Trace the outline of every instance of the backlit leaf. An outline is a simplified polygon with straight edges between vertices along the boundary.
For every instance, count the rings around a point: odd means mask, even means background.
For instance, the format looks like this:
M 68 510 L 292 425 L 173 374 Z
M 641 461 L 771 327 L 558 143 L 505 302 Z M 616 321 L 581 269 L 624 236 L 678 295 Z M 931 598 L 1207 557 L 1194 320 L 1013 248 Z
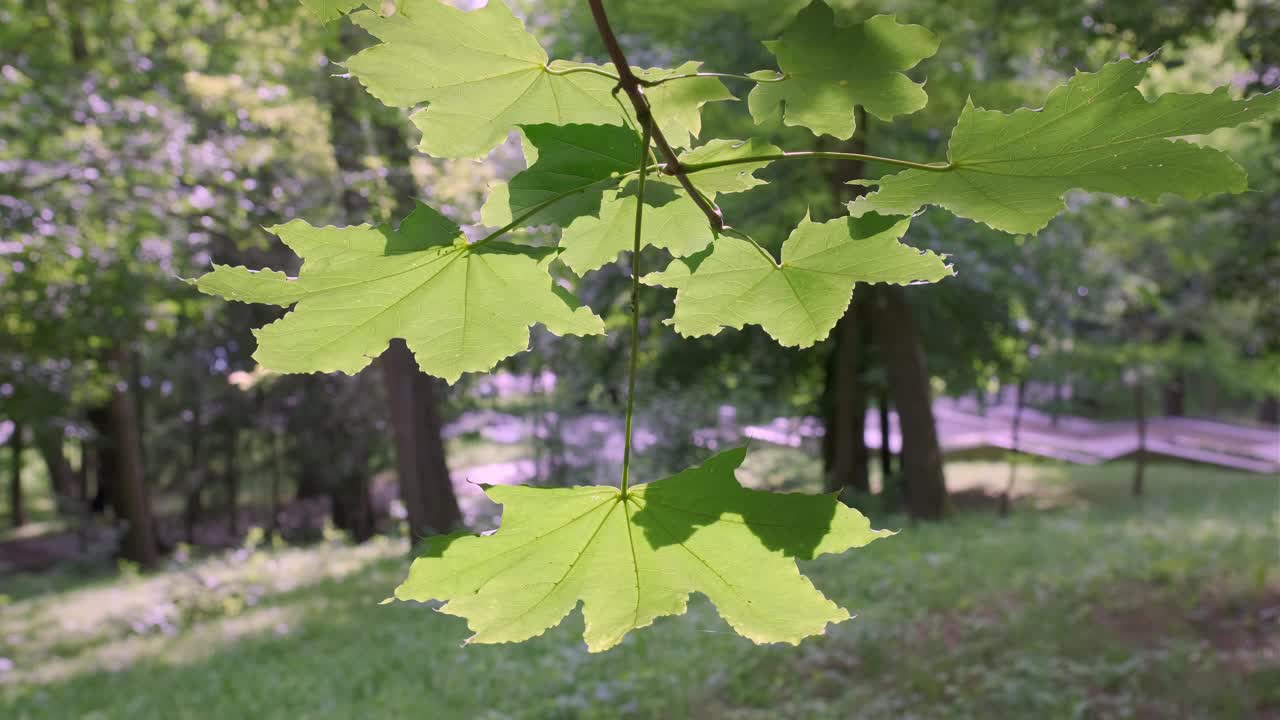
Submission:
M 755 176 L 754 172 L 769 165 L 771 161 L 763 160 L 758 162 L 742 163 L 704 170 L 689 174 L 695 185 L 704 194 L 712 196 L 722 193 L 743 192 L 768 182 Z M 747 141 L 724 139 L 714 139 L 701 146 L 679 154 L 681 163 L 687 165 L 741 159 L 780 153 L 781 149 L 760 139 L 753 138 Z M 678 180 L 668 175 L 658 175 L 654 178 L 669 185 L 679 185 Z
M 283 319 L 254 331 L 259 345 L 254 357 L 265 368 L 279 372 L 358 372 L 383 352 L 392 338 L 404 338 L 423 371 L 453 382 L 464 372 L 487 370 L 506 357 L 527 349 L 530 326 L 540 323 L 556 334 L 586 335 L 603 333 L 603 322 L 555 284 L 545 270 L 555 251 L 496 242 L 468 245 L 457 226 L 425 205 L 421 205 L 397 228 L 368 226 L 317 228 L 298 220 L 270 229 L 305 261 L 297 279 L 281 273 L 220 266 L 195 282 L 200 291 L 239 301 L 294 307 Z
M 527 169 L 516 174 L 509 182 L 496 185 L 481 210 L 482 223 L 494 227 L 506 225 L 515 217 L 561 195 L 573 193 L 522 222 L 526 226 L 545 224 L 568 225 L 575 217 L 598 213 L 602 193 L 610 186 L 602 181 L 636 170 L 641 153 L 641 138 L 629 127 L 605 125 L 558 125 L 538 124 L 521 127 L 536 159 Z
M 560 244 L 564 251 L 560 258 L 578 275 L 597 269 L 633 247 L 636 198 L 625 191 L 611 191 L 604 194 L 598 216 L 585 215 L 573 221 L 563 232 Z M 702 251 L 714 238 L 706 217 L 687 195 L 673 176 L 656 174 L 651 177 L 640 245 L 664 248 L 678 258 Z M 691 173 L 695 186 L 704 194 L 713 198 L 717 195 L 747 191 L 767 182 L 755 176 L 754 172 L 768 165 L 769 160 L 721 167 Z M 777 147 L 757 139 L 747 141 L 715 139 L 695 149 L 681 153 L 680 160 L 686 165 L 759 156 L 781 152 Z M 654 182 L 663 184 L 666 195 L 661 195 Z
M 478 157 L 488 152 L 518 126 L 538 123 L 623 125 L 629 113 L 611 94 L 616 81 L 593 72 L 567 72 L 587 68 L 613 73 L 612 67 L 550 60 L 544 50 L 502 0 L 492 0 L 482 8 L 467 13 L 434 0 L 400 0 L 396 14 L 385 17 L 371 11 L 352 14 L 351 19 L 383 42 L 348 59 L 347 68 L 379 99 L 390 106 L 411 107 L 428 103 L 411 117 L 423 133 L 420 150 L 437 157 Z M 655 117 L 664 130 L 671 128 L 673 143 L 684 144 L 701 126 L 697 115 L 702 103 L 730 98 L 720 82 L 697 77 L 662 86 L 652 93 Z M 677 71 L 646 70 L 639 75 L 654 78 Z
M 1222 151 L 1170 139 L 1201 134 L 1262 118 L 1280 109 L 1280 91 L 1233 101 L 1223 87 L 1210 94 L 1165 94 L 1149 102 L 1136 87 L 1146 72 L 1147 62 L 1127 60 L 1106 65 L 1098 73 L 1078 73 L 1067 83 L 1051 92 L 1042 110 L 1021 109 L 1010 114 L 966 106 L 951 137 L 948 154 L 952 168 L 945 171 L 908 170 L 881 178 L 878 190 L 851 203 L 851 212 L 911 213 L 930 203 L 1009 233 L 1034 233 L 1064 208 L 1063 194 L 1074 188 L 1154 201 L 1166 192 L 1192 199 L 1216 192 L 1242 192 L 1248 187 L 1245 172 Z
M 669 142 L 676 147 L 688 147 L 701 133 L 701 108 L 708 102 L 734 100 L 733 96 L 719 79 L 711 77 L 681 79 L 645 89 L 656 122 Z M 701 63 L 690 61 L 670 70 L 655 68 L 636 70 L 637 77 L 646 81 L 655 81 L 674 76 L 695 73 L 701 67 Z
M 301 4 L 318 17 L 321 21 L 327 23 L 353 11 L 366 5 L 365 0 L 301 0 Z
M 921 26 L 899 24 L 893 16 L 878 15 L 856 25 L 838 26 L 831 8 L 822 0 L 815 0 L 802 10 L 777 40 L 764 43 L 775 56 L 786 79 L 774 82 L 760 82 L 748 96 L 749 109 L 757 124 L 776 117 L 781 108 L 784 124 L 808 127 L 816 134 L 828 134 L 845 140 L 851 137 L 855 129 L 854 106 L 861 106 L 877 117 L 887 121 L 898 115 L 912 113 L 927 105 L 927 96 L 921 84 L 914 83 L 902 73 L 936 52 L 939 43 L 933 34 Z
M 579 276 L 615 260 L 619 253 L 632 250 L 637 199 L 636 194 L 621 189 L 605 192 L 598 217 L 587 215 L 574 220 L 562 233 L 560 245 L 564 250 L 558 258 Z M 642 227 L 641 246 L 665 247 L 673 256 L 681 257 L 693 254 L 705 248 L 714 238 L 706 217 L 698 207 L 679 191 L 669 190 L 671 197 L 667 202 L 656 206 L 647 201 Z M 651 198 L 656 194 L 651 183 L 646 194 Z
M 903 284 L 935 282 L 953 273 L 942 257 L 932 252 L 922 252 L 898 242 L 909 226 L 909 219 L 868 216 L 864 218 L 839 218 L 820 224 L 805 218 L 783 245 L 780 265 L 763 248 L 745 240 L 727 236 L 718 237 L 708 255 L 672 262 L 665 271 L 645 275 L 643 283 L 677 289 L 674 317 L 668 321 L 679 333 L 691 337 L 716 334 L 724 327 L 739 329 L 748 324 L 757 324 L 783 346 L 807 347 L 826 337 L 849 305 L 855 282 Z
M 780 494 L 744 489 L 733 476 L 746 451 L 738 448 L 714 456 L 702 465 L 649 484 L 633 486 L 625 497 L 614 487 L 535 488 L 515 486 L 486 486 L 488 497 L 503 505 L 502 527 L 490 536 L 455 535 L 431 538 L 394 596 L 400 600 L 447 600 L 441 612 L 466 618 L 475 643 L 518 642 L 544 633 L 581 603 L 586 623 L 584 635 L 589 651 L 604 651 L 618 644 L 629 631 L 650 625 L 658 617 L 682 614 L 693 591 L 706 595 L 734 630 L 755 642 L 797 642 L 849 617 L 847 612 L 822 595 L 798 569 L 794 560 L 847 551 L 893 533 L 871 529 L 868 519 L 830 495 Z

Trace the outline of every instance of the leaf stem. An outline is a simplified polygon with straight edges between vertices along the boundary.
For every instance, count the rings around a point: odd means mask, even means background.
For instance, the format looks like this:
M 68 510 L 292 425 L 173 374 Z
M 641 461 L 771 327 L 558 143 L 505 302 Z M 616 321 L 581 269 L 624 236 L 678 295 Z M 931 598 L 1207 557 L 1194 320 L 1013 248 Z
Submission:
M 630 350 L 624 436 L 624 451 L 620 486 L 622 497 L 626 498 L 629 482 L 630 463 L 633 441 L 633 422 L 635 390 L 639 351 L 639 319 L 640 265 L 645 184 L 649 166 L 648 161 L 649 146 L 651 139 L 651 129 L 647 125 L 644 130 L 641 155 L 639 160 L 637 196 L 638 200 L 636 210 L 631 268 L 632 283 L 631 295 Z
M 588 66 L 578 66 L 566 68 L 558 70 L 551 68 L 550 65 L 544 65 L 544 70 L 549 74 L 559 76 L 567 75 L 577 73 L 589 73 L 599 75 L 610 79 L 617 83 L 620 79 L 618 76 L 605 70 L 599 68 Z
M 700 163 L 686 163 L 681 166 L 683 174 L 695 174 L 702 171 L 741 164 L 796 159 L 856 160 L 881 163 L 913 169 L 935 172 L 944 172 L 954 169 L 953 163 L 920 163 L 893 158 L 857 153 L 826 151 L 793 151 L 736 158 Z M 646 163 L 642 170 L 633 170 L 618 176 L 603 179 L 559 194 L 541 202 L 518 215 L 512 221 L 472 244 L 473 247 L 493 240 L 520 226 L 524 221 L 560 201 L 599 185 L 622 180 L 631 175 L 652 172 L 665 172 L 667 165 L 663 163 L 647 164 L 648 146 L 646 142 Z M 649 126 L 645 125 L 644 132 L 649 133 Z M 696 195 L 701 198 L 701 192 Z
M 602 0 L 587 0 L 599 34 L 618 73 L 618 85 L 626 93 L 634 108 L 638 122 L 651 136 L 665 162 L 662 166 L 662 172 L 676 177 L 691 199 L 706 216 L 714 232 L 719 233 L 724 227 L 723 215 L 718 208 L 697 190 L 682 168 L 677 154 L 655 122 L 649 103 L 643 92 L 642 83 L 629 64 L 609 22 Z
M 950 163 L 920 163 L 893 158 L 858 153 L 825 151 L 793 151 L 736 158 L 700 163 L 686 163 L 682 166 L 685 172 L 692 173 L 722 167 L 755 162 L 770 162 L 780 160 L 809 159 L 852 160 L 881 163 L 919 170 L 937 172 L 950 171 L 954 166 Z
M 524 221 L 558 202 L 571 196 L 585 191 L 595 186 L 610 182 L 617 182 L 620 177 L 609 177 L 561 193 L 537 204 L 516 216 L 507 224 L 493 231 L 483 238 L 471 244 L 471 248 L 493 240 L 522 225 Z
M 769 251 L 762 246 L 750 236 L 733 228 L 726 227 L 724 231 L 724 235 L 749 242 L 762 256 L 766 258 L 774 265 L 780 265 L 774 257 Z
M 654 80 L 641 80 L 641 84 L 645 87 L 655 87 L 669 82 L 688 79 L 712 77 L 742 80 L 751 82 L 764 83 L 778 82 L 787 78 L 781 72 L 775 78 L 758 78 L 747 75 L 731 73 L 713 72 L 706 72 L 700 71 L 696 72 L 676 75 Z

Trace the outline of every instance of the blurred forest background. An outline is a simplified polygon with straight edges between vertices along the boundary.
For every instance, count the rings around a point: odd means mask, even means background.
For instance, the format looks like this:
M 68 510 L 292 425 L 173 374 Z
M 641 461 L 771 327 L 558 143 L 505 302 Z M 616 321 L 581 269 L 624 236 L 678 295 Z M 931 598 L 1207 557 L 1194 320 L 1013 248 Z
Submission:
M 810 563 L 817 585 L 860 617 L 799 648 L 757 647 L 731 634 L 704 602 L 600 657 L 588 657 L 575 636 L 577 619 L 523 646 L 462 648 L 463 623 L 411 607 L 377 608 L 403 574 L 411 540 L 457 528 L 492 529 L 498 514 L 474 483 L 616 483 L 625 388 L 627 268 L 616 265 L 579 279 L 559 270 L 612 329 L 607 337 L 560 339 L 535 329 L 531 351 L 450 387 L 419 373 L 402 345 L 359 376 L 275 376 L 254 366 L 252 329 L 282 312 L 212 299 L 184 284 L 214 263 L 295 269 L 296 258 L 262 229 L 298 217 L 317 225 L 396 221 L 420 197 L 462 224 L 476 224 L 488 186 L 523 166 L 517 141 L 498 149 L 486 163 L 425 158 L 406 116 L 375 101 L 336 64 L 372 41 L 346 22 L 324 26 L 288 0 L 0 0 L 0 444 L 0 709 L 5 717 L 736 717 L 1280 717 L 1280 365 L 1279 120 L 1202 137 L 1248 169 L 1251 192 L 1153 206 L 1082 194 L 1038 237 L 1010 237 L 932 210 L 913 223 L 908 243 L 950 254 L 959 275 L 930 287 L 862 287 L 831 338 L 806 351 L 781 348 L 756 328 L 688 341 L 660 324 L 671 313 L 671 292 L 643 291 L 638 477 L 652 480 L 705 458 L 713 448 L 751 440 L 743 482 L 772 489 L 833 490 L 900 535 L 849 556 Z M 797 128 L 752 125 L 742 102 L 707 105 L 702 138 L 764 136 L 785 149 L 848 149 L 925 161 L 944 159 L 948 130 L 968 97 L 986 108 L 1034 107 L 1075 69 L 1158 51 L 1144 90 L 1255 93 L 1280 86 L 1280 5 L 1273 0 L 961 0 L 832 2 L 850 21 L 886 11 L 935 31 L 942 49 L 911 74 L 928 82 L 930 106 L 891 125 L 873 120 L 844 145 Z M 647 67 L 702 59 L 706 69 L 738 73 L 774 66 L 758 40 L 774 37 L 803 0 L 689 0 L 610 5 L 632 62 Z M 833 162 L 774 165 L 768 185 L 724 200 L 726 215 L 776 248 L 804 213 L 833 218 L 869 168 Z M 605 60 L 584 4 L 567 0 L 512 1 L 555 58 Z

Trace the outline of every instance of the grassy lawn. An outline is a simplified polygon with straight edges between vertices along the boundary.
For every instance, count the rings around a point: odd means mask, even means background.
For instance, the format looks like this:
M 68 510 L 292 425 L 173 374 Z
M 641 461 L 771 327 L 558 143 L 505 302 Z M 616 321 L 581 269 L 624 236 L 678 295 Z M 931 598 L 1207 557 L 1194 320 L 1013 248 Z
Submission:
M 1031 464 L 1021 471 L 1022 496 L 1008 521 L 987 510 L 967 510 L 945 526 L 904 528 L 901 517 L 878 518 L 877 525 L 904 529 L 898 536 L 846 555 L 807 563 L 818 587 L 858 616 L 799 646 L 756 646 L 732 634 L 705 601 L 693 603 L 689 617 L 662 620 L 602 656 L 586 653 L 576 612 L 561 627 L 522 645 L 464 647 L 465 623 L 418 605 L 378 605 L 406 570 L 403 542 L 385 539 L 356 548 L 334 541 L 307 548 L 252 547 L 212 558 L 180 562 L 158 574 L 80 579 L 69 573 L 0 581 L 0 716 L 7 718 L 559 718 L 1203 718 L 1280 718 L 1280 484 L 1273 478 L 1167 465 L 1150 467 L 1146 499 L 1128 498 L 1129 465 L 1091 468 Z M 760 448 L 742 474 L 751 485 L 795 485 L 813 476 L 814 463 L 790 451 Z M 952 485 L 977 490 L 1002 486 L 1007 472 L 1001 463 L 964 462 L 949 466 Z

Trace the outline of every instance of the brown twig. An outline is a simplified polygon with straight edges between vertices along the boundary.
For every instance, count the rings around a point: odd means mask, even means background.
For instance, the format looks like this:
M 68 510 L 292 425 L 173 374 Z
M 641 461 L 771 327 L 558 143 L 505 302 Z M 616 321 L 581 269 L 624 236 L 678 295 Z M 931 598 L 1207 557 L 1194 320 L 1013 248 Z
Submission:
M 724 229 L 724 220 L 721 211 L 699 192 L 687 175 L 675 152 L 654 120 L 649 103 L 643 92 L 643 83 L 634 73 L 611 27 L 601 0 L 589 0 L 589 5 L 600 36 L 618 73 L 620 87 L 627 95 L 635 110 L 637 121 L 649 133 L 665 161 L 661 172 L 675 177 L 698 207 L 706 216 L 713 230 L 718 233 Z

